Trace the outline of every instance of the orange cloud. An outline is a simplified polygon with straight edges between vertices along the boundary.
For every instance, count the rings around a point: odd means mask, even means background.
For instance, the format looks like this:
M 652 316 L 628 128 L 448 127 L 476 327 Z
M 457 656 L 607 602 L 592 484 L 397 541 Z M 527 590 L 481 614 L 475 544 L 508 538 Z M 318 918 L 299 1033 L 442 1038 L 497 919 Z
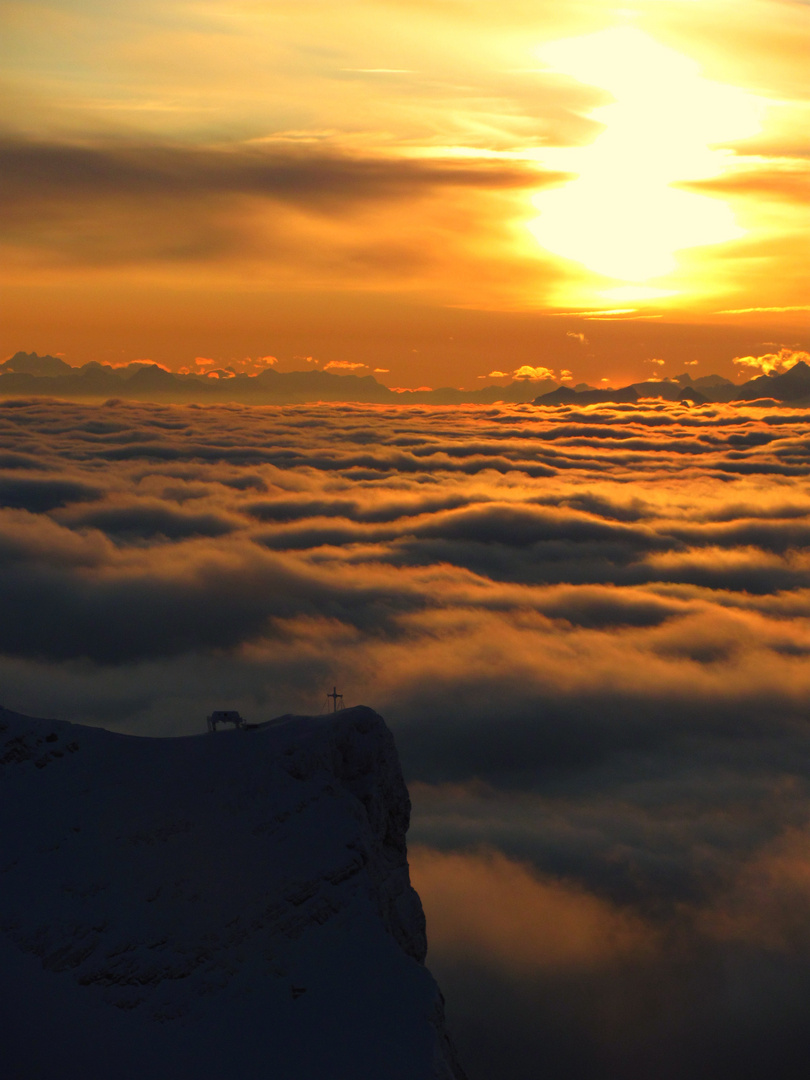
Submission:
M 802 168 L 794 168 L 777 169 L 764 169 L 737 173 L 718 179 L 707 180 L 681 185 L 694 190 L 744 196 L 759 200 L 781 200 L 801 206 L 810 202 L 810 176 L 806 167 Z
M 589 969 L 648 952 L 654 940 L 654 932 L 638 918 L 572 884 L 535 874 L 527 865 L 512 860 L 494 850 L 471 853 L 446 853 L 418 845 L 408 850 L 412 877 L 427 914 L 430 950 L 435 953 L 482 958 L 515 973 L 564 968 Z
M 752 368 L 766 375 L 776 374 L 787 371 L 801 361 L 810 364 L 810 353 L 802 350 L 797 350 L 784 346 L 775 353 L 767 353 L 757 356 L 740 356 L 732 358 L 734 364 L 743 367 Z
M 740 942 L 789 955 L 810 953 L 810 925 L 806 916 L 810 903 L 810 834 L 807 830 L 793 827 L 765 846 L 743 865 L 730 887 L 719 895 L 707 909 L 700 913 L 698 924 L 702 932 L 715 939 L 728 942 Z
M 512 372 L 512 377 L 519 380 L 542 380 L 554 378 L 554 372 L 550 369 L 543 366 L 522 365 Z

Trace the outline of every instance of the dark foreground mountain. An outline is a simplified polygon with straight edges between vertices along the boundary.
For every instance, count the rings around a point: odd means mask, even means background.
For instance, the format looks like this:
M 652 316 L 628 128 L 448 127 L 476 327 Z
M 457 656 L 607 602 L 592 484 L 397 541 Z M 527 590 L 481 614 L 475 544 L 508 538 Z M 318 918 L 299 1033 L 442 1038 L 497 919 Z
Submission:
M 0 995 L 3 1012 L 3 1080 L 141 1080 L 267 1080 L 459 1080 L 462 1076 L 444 1029 L 442 996 L 424 965 L 426 938 L 421 904 L 409 881 L 405 842 L 410 806 L 392 736 L 380 716 L 362 706 L 325 717 L 285 717 L 249 730 L 232 730 L 179 739 L 142 739 L 56 721 L 34 720 L 0 709 Z

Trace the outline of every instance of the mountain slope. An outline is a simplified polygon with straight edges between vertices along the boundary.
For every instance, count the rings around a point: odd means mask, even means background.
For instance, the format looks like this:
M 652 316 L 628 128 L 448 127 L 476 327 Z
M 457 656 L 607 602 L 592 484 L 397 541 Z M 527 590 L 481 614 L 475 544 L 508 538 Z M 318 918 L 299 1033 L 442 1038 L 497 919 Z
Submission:
M 167 1080 L 278 1077 L 288 1080 L 450 1080 L 461 1076 L 444 1030 L 441 994 L 423 963 L 426 947 L 422 906 L 409 881 L 405 842 L 410 806 L 391 734 L 378 714 L 361 707 L 326 717 L 285 717 L 253 730 L 226 731 L 179 739 L 143 739 L 0 711 L 0 990 L 7 1033 L 5 1077 L 49 1079 L 79 1077 Z
M 39 378 L 50 378 L 72 374 L 73 370 L 65 361 L 60 358 L 49 355 L 40 356 L 35 352 L 27 353 L 19 350 L 14 356 L 0 365 L 0 376 L 8 373 L 23 374 Z
M 736 400 L 754 400 L 758 398 L 771 398 L 782 401 L 804 401 L 810 398 L 810 367 L 804 361 L 800 361 L 781 375 L 761 375 L 744 384 L 736 395 Z

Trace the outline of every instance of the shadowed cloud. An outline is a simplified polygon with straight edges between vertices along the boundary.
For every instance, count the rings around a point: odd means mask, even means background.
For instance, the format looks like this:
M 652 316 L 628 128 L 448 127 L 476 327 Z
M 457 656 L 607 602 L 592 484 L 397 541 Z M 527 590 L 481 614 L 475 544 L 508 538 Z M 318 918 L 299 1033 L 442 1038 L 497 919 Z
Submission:
M 43 512 L 72 503 L 98 500 L 102 494 L 99 488 L 86 483 L 64 479 L 30 479 L 0 477 L 0 507 L 28 509 L 33 512 Z
M 91 146 L 80 144 L 27 142 L 5 138 L 0 144 L 4 196 L 7 202 L 24 205 L 54 195 L 84 199 L 125 198 L 129 195 L 180 198 L 233 194 L 259 195 L 326 209 L 350 200 L 410 195 L 414 188 L 439 186 L 534 187 L 543 182 L 560 182 L 566 174 L 544 172 L 515 165 L 493 164 L 485 158 L 473 163 L 415 161 L 402 158 L 365 158 L 310 148 L 260 148 L 240 145 L 224 150 L 141 144 L 129 146 L 113 143 Z
M 128 506 L 103 508 L 67 518 L 71 526 L 96 528 L 117 539 L 128 541 L 165 538 L 175 540 L 196 536 L 218 537 L 233 531 L 235 526 L 223 517 L 212 514 L 186 514 L 176 512 L 163 505 L 155 506 Z
M 401 234 L 380 245 L 362 237 L 332 235 L 307 254 L 300 245 L 311 246 L 310 232 L 301 215 L 315 215 L 337 227 L 342 219 L 388 204 L 418 200 L 444 190 L 490 192 L 513 191 L 562 183 L 568 175 L 516 162 L 494 162 L 486 157 L 461 161 L 361 154 L 308 145 L 204 147 L 162 143 L 88 142 L 39 142 L 0 137 L 0 237 L 17 251 L 21 246 L 79 263 L 117 265 L 147 260 L 209 262 L 240 256 L 267 259 L 280 256 L 292 264 L 308 259 L 326 270 L 330 263 L 329 244 L 343 243 L 343 256 L 360 272 L 413 272 L 433 257 Z
M 781 1053 L 810 1061 L 807 1033 L 806 831 L 810 813 L 810 570 L 808 418 L 802 410 L 721 405 L 687 408 L 676 403 L 589 407 L 172 406 L 113 401 L 102 408 L 30 397 L 0 407 L 0 444 L 23 461 L 8 464 L 0 520 L 0 672 L 8 706 L 145 733 L 183 734 L 199 730 L 211 707 L 236 708 L 251 720 L 323 710 L 327 687 L 379 708 L 395 732 L 414 801 L 413 869 L 429 918 L 432 965 L 448 995 L 451 1018 L 476 1080 L 533 1080 L 539 1060 L 575 1079 L 643 1080 L 655 1076 L 759 1080 L 766 1059 L 780 1080 L 793 1080 Z

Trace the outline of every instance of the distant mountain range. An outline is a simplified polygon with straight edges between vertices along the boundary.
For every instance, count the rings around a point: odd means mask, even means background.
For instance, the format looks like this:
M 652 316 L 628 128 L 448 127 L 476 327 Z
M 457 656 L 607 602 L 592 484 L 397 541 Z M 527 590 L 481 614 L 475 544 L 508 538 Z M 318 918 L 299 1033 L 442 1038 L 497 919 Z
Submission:
M 92 361 L 76 369 L 54 356 L 20 352 L 0 366 L 0 396 L 41 395 L 63 398 L 121 398 L 172 402 L 211 401 L 233 401 L 254 404 L 291 404 L 324 401 L 332 402 L 442 404 L 512 402 L 530 402 L 540 389 L 551 390 L 559 385 L 553 380 L 515 381 L 506 387 L 488 386 L 478 390 L 467 391 L 449 387 L 430 390 L 392 390 L 380 383 L 372 376 L 340 375 L 318 370 L 297 371 L 284 373 L 269 368 L 257 375 L 233 374 L 224 369 L 208 374 L 174 374 L 155 364 L 139 361 L 118 368 Z
M 659 398 L 670 401 L 688 401 L 694 403 L 770 400 L 798 405 L 810 405 L 810 366 L 800 360 L 796 365 L 781 375 L 760 375 L 739 386 L 719 375 L 711 375 L 693 379 L 687 372 L 671 380 L 641 382 L 614 389 L 599 389 L 583 385 L 571 389 L 563 386 L 535 397 L 532 402 L 537 405 L 557 405 L 634 402 L 644 398 Z
M 597 403 L 631 403 L 646 397 L 694 403 L 769 400 L 801 405 L 810 404 L 810 367 L 802 360 L 782 375 L 760 375 L 739 386 L 717 374 L 693 379 L 687 372 L 672 379 L 638 382 L 616 389 L 598 389 L 582 383 L 573 388 L 560 385 L 553 380 L 515 381 L 506 386 L 488 386 L 475 391 L 449 387 L 427 390 L 391 390 L 369 375 L 337 374 L 316 370 L 281 372 L 269 368 L 257 375 L 235 374 L 223 368 L 209 374 L 175 374 L 151 362 L 135 361 L 119 368 L 93 361 L 75 369 L 56 356 L 20 352 L 0 366 L 0 396 L 42 395 L 61 398 L 118 398 L 182 403 L 196 401 L 232 401 L 250 404 L 295 404 L 322 401 L 391 404 L 491 404 L 499 402 L 545 405 L 583 405 Z

